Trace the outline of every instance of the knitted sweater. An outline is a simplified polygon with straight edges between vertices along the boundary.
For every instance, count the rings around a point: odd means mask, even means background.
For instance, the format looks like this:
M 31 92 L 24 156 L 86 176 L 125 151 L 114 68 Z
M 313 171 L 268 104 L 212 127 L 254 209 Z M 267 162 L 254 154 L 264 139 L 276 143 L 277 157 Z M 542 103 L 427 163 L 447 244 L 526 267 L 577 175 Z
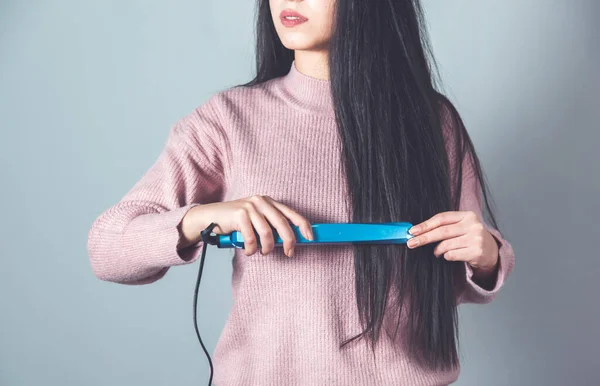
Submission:
M 180 251 L 176 248 L 179 240 L 178 226 L 188 210 L 197 204 L 232 200 L 257 194 L 267 195 L 295 209 L 313 223 L 352 221 L 345 204 L 348 192 L 340 165 L 339 142 L 328 80 L 317 79 L 301 73 L 293 63 L 288 74 L 254 87 L 227 89 L 216 94 L 171 128 L 165 147 L 156 162 L 120 201 L 99 216 L 89 232 L 88 250 L 93 272 L 102 280 L 130 284 L 146 284 L 161 279 L 171 267 L 193 263 L 200 256 L 202 241 Z M 402 344 L 406 337 L 400 332 L 395 340 L 383 332 L 374 357 L 364 341 L 356 341 L 339 350 L 340 342 L 362 331 L 356 306 L 352 247 L 347 245 L 299 246 L 291 259 L 284 256 L 281 247 L 265 257 L 259 253 L 249 256 L 238 250 L 234 252 L 232 283 L 233 305 L 212 357 L 215 367 L 214 384 L 218 386 L 235 385 L 445 385 L 457 380 L 460 371 L 428 371 L 410 359 Z M 473 272 L 466 263 L 462 282 L 458 283 L 459 302 L 487 303 L 494 298 L 514 264 L 514 254 L 511 246 L 497 230 L 487 226 L 499 244 L 500 266 L 495 286 L 489 291 L 472 281 Z M 465 170 L 460 209 L 480 212 L 480 192 L 470 172 Z

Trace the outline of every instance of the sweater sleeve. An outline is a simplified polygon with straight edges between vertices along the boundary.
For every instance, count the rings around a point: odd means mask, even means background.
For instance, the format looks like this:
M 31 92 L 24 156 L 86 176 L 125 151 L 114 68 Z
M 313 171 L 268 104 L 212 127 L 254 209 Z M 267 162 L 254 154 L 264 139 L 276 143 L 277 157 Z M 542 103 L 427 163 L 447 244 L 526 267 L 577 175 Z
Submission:
M 164 147 L 155 162 L 120 201 L 101 214 L 93 223 L 88 235 L 88 253 L 93 272 L 101 280 L 126 284 L 147 284 L 162 278 L 170 267 L 193 262 L 197 259 L 202 247 L 201 241 L 180 251 L 177 246 L 180 239 L 179 226 L 186 213 L 193 207 L 200 204 L 218 201 L 222 198 L 224 181 L 224 136 L 218 121 L 217 109 L 212 105 L 211 99 L 174 125 L 170 130 Z
M 490 303 L 495 297 L 513 268 L 515 259 L 513 248 L 509 242 L 503 238 L 502 234 L 484 221 L 482 214 L 482 190 L 474 166 L 472 153 L 465 151 L 462 163 L 461 190 L 459 206 L 459 211 L 471 211 L 477 214 L 488 231 L 494 238 L 498 245 L 499 255 L 498 270 L 495 279 L 485 288 L 473 280 L 473 268 L 466 262 L 460 264 L 458 277 L 457 289 L 458 303 Z M 445 106 L 442 110 L 442 119 L 448 151 L 451 176 L 451 181 L 454 181 L 453 185 L 457 185 L 458 175 L 457 161 L 459 152 L 457 145 L 464 147 L 465 139 L 458 141 L 455 136 L 458 124 L 463 125 L 458 117 L 458 121 L 450 116 L 451 107 Z
M 493 300 L 513 268 L 515 258 L 513 249 L 510 243 L 504 239 L 501 233 L 484 221 L 483 222 L 485 227 L 495 239 L 498 245 L 498 267 L 497 274 L 494 281 L 486 289 L 474 281 L 473 276 L 474 273 L 472 268 L 467 262 L 463 263 L 464 273 L 463 271 L 459 277 L 460 290 L 459 291 L 458 303 L 488 303 Z M 465 169 L 460 204 L 460 211 L 473 211 L 482 219 L 481 204 L 481 188 L 472 170 Z

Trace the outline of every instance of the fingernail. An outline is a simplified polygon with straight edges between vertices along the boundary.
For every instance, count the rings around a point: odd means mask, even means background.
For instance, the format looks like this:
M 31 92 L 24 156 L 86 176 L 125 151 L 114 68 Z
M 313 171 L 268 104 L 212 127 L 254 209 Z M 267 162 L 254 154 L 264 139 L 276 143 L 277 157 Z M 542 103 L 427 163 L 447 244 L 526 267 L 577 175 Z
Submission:
M 311 228 L 309 228 L 307 232 L 308 238 L 308 240 L 312 241 L 313 239 L 314 241 L 314 236 Z
M 420 227 L 418 226 L 414 226 L 410 228 L 409 231 L 410 234 L 414 235 L 420 231 Z
M 292 257 L 294 252 L 294 248 L 291 248 L 288 252 L 288 257 Z
M 411 238 L 407 243 L 408 247 L 413 248 L 411 247 L 415 247 L 419 245 L 419 241 L 418 238 Z

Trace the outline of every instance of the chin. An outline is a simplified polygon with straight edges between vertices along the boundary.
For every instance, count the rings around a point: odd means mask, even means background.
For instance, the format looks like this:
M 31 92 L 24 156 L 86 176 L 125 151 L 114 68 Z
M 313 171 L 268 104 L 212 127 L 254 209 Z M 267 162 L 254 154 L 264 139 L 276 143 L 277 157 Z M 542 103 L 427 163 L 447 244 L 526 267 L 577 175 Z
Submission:
M 323 44 L 320 42 L 313 39 L 304 38 L 300 38 L 294 37 L 296 38 L 292 38 L 282 39 L 282 43 L 287 49 L 292 50 L 305 51 L 318 50 L 322 48 Z

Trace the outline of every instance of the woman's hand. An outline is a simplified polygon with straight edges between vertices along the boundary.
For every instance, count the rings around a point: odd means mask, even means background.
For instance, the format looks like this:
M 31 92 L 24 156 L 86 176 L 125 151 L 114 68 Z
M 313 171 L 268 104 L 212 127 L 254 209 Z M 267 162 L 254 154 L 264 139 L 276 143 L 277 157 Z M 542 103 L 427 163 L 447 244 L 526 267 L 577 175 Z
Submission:
M 181 238 L 179 248 L 193 244 L 200 240 L 200 233 L 211 223 L 217 224 L 213 231 L 217 234 L 225 234 L 240 230 L 243 236 L 246 255 L 254 254 L 258 249 L 258 242 L 254 230 L 259 234 L 262 254 L 269 254 L 274 248 L 274 238 L 271 226 L 277 231 L 284 243 L 284 252 L 288 257 L 293 255 L 296 239 L 288 220 L 298 227 L 305 238 L 312 241 L 313 237 L 311 225 L 307 219 L 292 209 L 278 202 L 267 196 L 257 195 L 251 197 L 225 202 L 214 203 L 196 206 L 190 209 L 182 221 L 180 230 Z
M 412 227 L 409 231 L 415 237 L 410 239 L 407 244 L 410 249 L 436 242 L 441 242 L 434 248 L 434 254 L 438 257 L 443 256 L 448 261 L 465 261 L 473 268 L 475 276 L 483 279 L 490 276 L 496 272 L 499 258 L 498 254 L 499 248 L 495 239 L 485 228 L 476 213 L 469 211 L 455 211 L 440 213 L 423 222 Z

